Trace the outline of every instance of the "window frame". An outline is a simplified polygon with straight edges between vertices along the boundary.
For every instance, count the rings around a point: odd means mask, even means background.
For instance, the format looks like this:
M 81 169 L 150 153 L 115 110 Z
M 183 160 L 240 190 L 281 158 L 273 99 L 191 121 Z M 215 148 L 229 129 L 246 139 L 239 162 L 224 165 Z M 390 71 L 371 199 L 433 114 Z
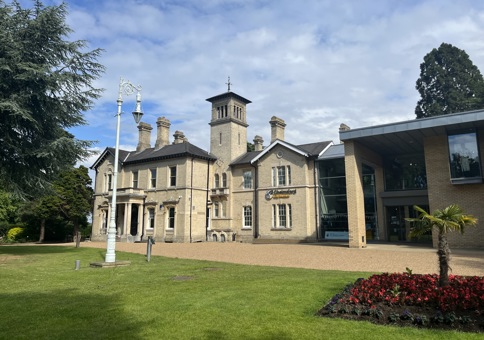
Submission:
M 471 130 L 448 133 L 447 137 L 449 172 L 450 180 L 452 184 L 466 184 L 481 183 L 483 182 L 482 173 L 482 165 L 480 159 L 479 137 L 478 132 L 474 129 Z M 465 147 L 464 152 L 471 153 L 475 153 L 474 157 L 470 157 L 469 155 L 464 155 L 454 150 L 457 144 Z M 451 141 L 451 139 L 458 138 L 460 135 L 462 139 L 459 144 L 455 141 Z M 469 143 L 473 144 L 470 149 L 466 148 Z M 470 174 L 468 176 L 464 175 L 466 171 Z M 461 176 L 456 176 L 456 174 L 461 174 Z
M 150 188 L 152 189 L 156 189 L 157 173 L 157 168 L 151 168 L 150 170 L 149 168 L 150 174 Z
M 133 189 L 138 189 L 139 187 L 139 171 L 137 170 L 133 171 L 132 172 L 132 185 Z
M 243 206 L 243 224 L 242 228 L 245 229 L 251 229 L 253 224 L 253 221 L 252 206 L 250 205 L 246 206 Z
M 244 170 L 243 173 L 243 183 L 244 189 L 252 189 L 252 171 L 250 170 Z M 245 176 L 248 174 L 249 174 L 249 176 Z
M 155 224 L 155 208 L 148 208 L 148 225 L 147 229 L 152 230 L 154 230 Z
M 175 207 L 168 207 L 167 210 L 168 210 L 167 219 L 167 229 L 170 230 L 175 230 L 175 220 L 176 212 Z
M 272 228 L 280 230 L 291 230 L 293 226 L 292 209 L 292 205 L 288 203 L 282 204 L 272 204 Z
M 282 165 L 280 166 L 276 166 L 272 167 L 272 186 L 275 187 L 284 187 L 289 186 L 292 184 L 291 175 L 291 169 L 290 165 Z
M 107 180 L 106 187 L 106 191 L 112 190 L 113 188 L 112 184 L 113 174 L 107 174 L 106 179 Z
M 177 181 L 177 166 L 169 166 L 169 187 L 176 187 Z

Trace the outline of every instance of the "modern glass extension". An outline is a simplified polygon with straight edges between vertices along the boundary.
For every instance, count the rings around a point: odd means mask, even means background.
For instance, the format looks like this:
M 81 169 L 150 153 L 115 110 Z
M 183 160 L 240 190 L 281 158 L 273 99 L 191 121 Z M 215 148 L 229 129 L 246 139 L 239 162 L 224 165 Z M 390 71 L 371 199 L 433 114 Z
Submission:
M 344 157 L 325 160 L 319 162 L 319 174 L 320 206 L 321 218 L 320 225 L 322 238 L 330 240 L 348 239 L 348 218 L 345 169 Z M 377 234 L 376 225 L 376 208 L 374 178 L 374 169 L 365 165 L 363 167 L 363 183 L 365 207 L 365 219 L 367 231 L 367 237 L 371 239 Z

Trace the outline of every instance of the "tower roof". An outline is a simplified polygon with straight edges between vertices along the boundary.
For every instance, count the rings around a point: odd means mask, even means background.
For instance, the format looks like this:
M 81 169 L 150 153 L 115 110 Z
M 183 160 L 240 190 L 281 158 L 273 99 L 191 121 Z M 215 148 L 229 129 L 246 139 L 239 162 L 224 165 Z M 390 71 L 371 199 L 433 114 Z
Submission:
M 223 93 L 207 99 L 205 100 L 212 103 L 220 100 L 232 98 L 236 99 L 239 101 L 244 102 L 242 103 L 247 104 L 251 103 L 251 101 L 233 92 L 229 91 L 224 93 Z

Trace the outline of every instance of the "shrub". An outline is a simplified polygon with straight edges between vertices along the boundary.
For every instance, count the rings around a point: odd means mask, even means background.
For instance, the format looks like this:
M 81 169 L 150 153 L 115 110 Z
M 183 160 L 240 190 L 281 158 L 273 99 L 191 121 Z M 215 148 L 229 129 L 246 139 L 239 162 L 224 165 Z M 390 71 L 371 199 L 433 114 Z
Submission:
M 24 230 L 24 228 L 20 227 L 12 227 L 7 233 L 7 240 L 11 242 L 18 241 L 23 238 Z

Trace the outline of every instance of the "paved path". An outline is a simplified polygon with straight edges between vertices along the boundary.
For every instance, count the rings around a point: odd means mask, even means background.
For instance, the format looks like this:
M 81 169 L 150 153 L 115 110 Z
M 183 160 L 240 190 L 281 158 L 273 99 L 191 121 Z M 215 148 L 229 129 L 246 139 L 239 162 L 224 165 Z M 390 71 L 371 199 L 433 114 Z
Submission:
M 350 249 L 346 245 L 321 243 L 315 244 L 263 244 L 203 242 L 205 243 L 157 243 L 152 246 L 152 255 L 156 255 L 176 258 L 195 259 L 257 265 L 291 267 L 325 270 L 359 271 L 378 272 L 404 272 L 408 266 L 414 273 L 438 273 L 438 267 L 436 250 L 428 246 L 414 245 L 369 244 L 366 249 Z M 484 276 L 484 249 L 475 250 L 453 249 L 451 255 L 452 274 L 459 275 Z M 146 254 L 147 243 L 124 243 L 116 242 L 116 251 L 122 251 Z M 106 242 L 83 242 L 80 247 L 106 248 Z

